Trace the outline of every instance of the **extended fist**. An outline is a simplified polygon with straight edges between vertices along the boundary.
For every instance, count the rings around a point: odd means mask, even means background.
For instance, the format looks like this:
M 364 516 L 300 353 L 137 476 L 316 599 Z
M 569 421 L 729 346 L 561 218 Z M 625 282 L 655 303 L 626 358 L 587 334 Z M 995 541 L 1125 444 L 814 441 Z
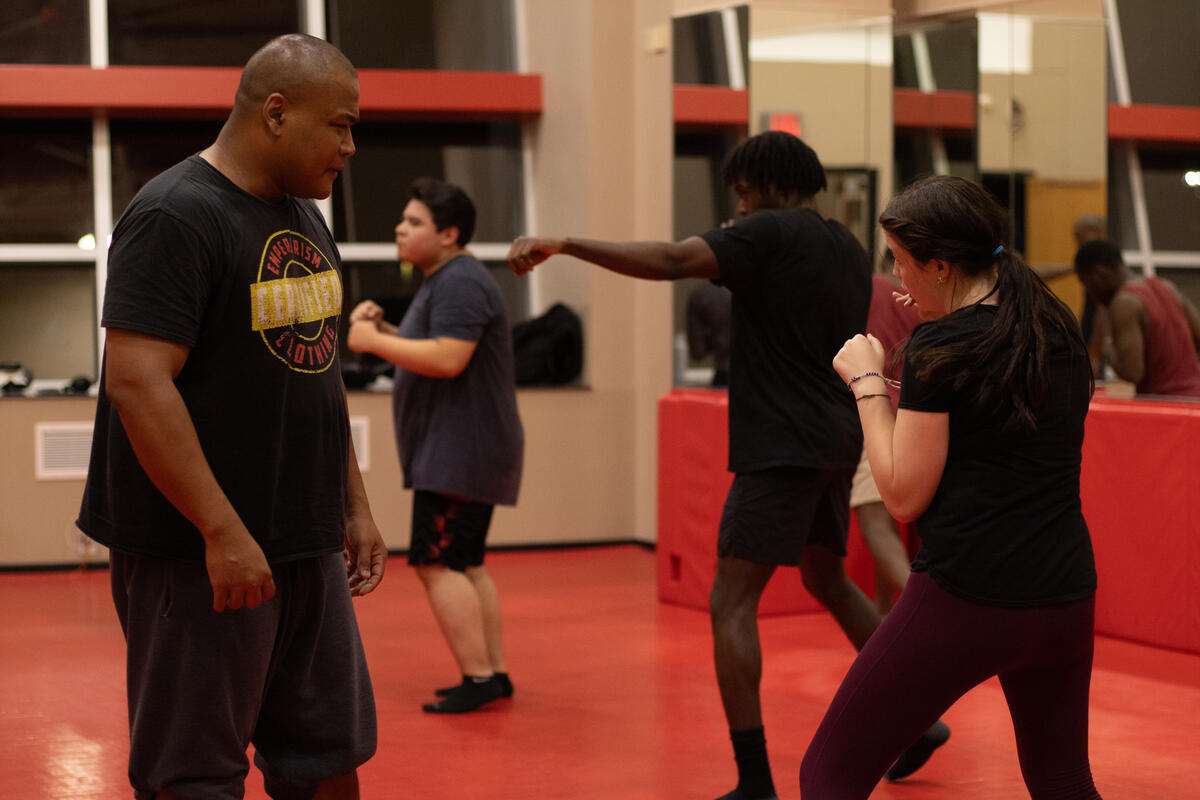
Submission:
M 531 271 L 536 266 L 555 254 L 561 252 L 564 246 L 564 240 L 558 238 L 521 236 L 514 240 L 507 256 L 507 262 L 510 268 L 517 276 L 522 276 Z

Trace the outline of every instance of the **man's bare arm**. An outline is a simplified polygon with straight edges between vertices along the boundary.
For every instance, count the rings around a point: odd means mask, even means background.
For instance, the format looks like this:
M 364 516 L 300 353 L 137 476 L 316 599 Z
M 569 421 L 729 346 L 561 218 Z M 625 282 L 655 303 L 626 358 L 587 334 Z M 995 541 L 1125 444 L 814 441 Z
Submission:
M 449 337 L 440 337 L 429 339 L 411 339 L 400 337 L 384 332 L 377 323 L 358 321 L 351 324 L 347 340 L 347 347 L 354 352 L 368 352 L 409 371 L 433 378 L 454 378 L 464 370 L 472 357 L 478 343 Z
M 186 346 L 134 332 L 113 328 L 106 333 L 104 390 L 118 414 L 135 453 L 147 476 L 172 505 L 199 530 L 205 541 L 206 564 L 214 594 L 214 610 L 254 607 L 274 596 L 275 588 L 269 564 L 213 475 L 184 402 L 174 382 L 189 354 Z
M 688 277 L 714 279 L 719 277 L 719 266 L 714 253 L 702 237 L 693 236 L 678 242 L 608 242 L 584 239 L 541 237 L 518 237 L 512 245 L 506 260 L 517 275 L 525 274 L 554 254 L 569 255 L 597 265 L 622 275 L 651 280 L 674 280 Z
M 1144 304 L 1132 293 L 1119 292 L 1110 303 L 1109 308 L 1113 340 L 1109 356 L 1109 360 L 1118 376 L 1137 385 L 1144 378 L 1145 364 L 1145 344 L 1143 328 Z

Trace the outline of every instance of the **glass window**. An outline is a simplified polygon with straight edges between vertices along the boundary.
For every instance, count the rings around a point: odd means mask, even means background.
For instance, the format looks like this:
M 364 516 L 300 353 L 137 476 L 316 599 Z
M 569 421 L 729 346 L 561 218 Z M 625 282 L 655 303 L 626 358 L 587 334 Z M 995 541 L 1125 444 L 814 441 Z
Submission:
M 896 35 L 893 39 L 893 83 L 896 87 L 922 89 L 964 91 L 974 92 L 978 90 L 978 32 L 976 20 L 972 19 L 946 23 L 938 27 Z M 920 86 L 919 68 L 913 37 L 923 37 L 928 54 L 929 68 L 933 85 L 929 87 Z
M 341 357 L 344 363 L 357 364 L 360 372 L 369 372 L 371 377 L 381 374 L 392 374 L 391 366 L 376 356 L 351 352 L 345 346 L 348 329 L 349 312 L 361 301 L 371 299 L 383 308 L 385 320 L 398 325 L 422 282 L 423 274 L 412 265 L 394 261 L 365 262 L 361 261 L 343 262 L 343 278 L 345 293 L 340 335 Z M 514 275 L 504 261 L 483 261 L 499 285 L 505 304 L 509 324 L 514 325 L 529 317 L 526 282 Z
M 333 204 L 337 241 L 356 242 L 391 242 L 394 228 L 408 199 L 411 180 L 424 176 L 436 177 L 463 187 L 478 209 L 474 242 L 509 241 L 524 231 L 524 204 L 521 137 L 519 123 L 365 123 L 353 128 L 357 152 L 334 187 Z
M 937 89 L 974 92 L 978 90 L 978 28 L 975 19 L 948 24 L 925 32 L 934 82 Z
M 914 36 L 910 33 L 894 35 L 893 42 L 893 86 L 900 88 L 920 89 L 920 85 L 915 55 L 912 42 Z
M 1149 3 L 1142 0 L 1117 0 L 1116 4 L 1124 50 L 1132 103 L 1195 106 L 1200 104 L 1200 63 L 1195 56 L 1196 43 L 1200 36 L 1200 5 L 1194 0 L 1157 0 Z
M 154 176 L 211 144 L 215 139 L 223 123 L 211 120 L 167 121 L 114 120 L 110 125 L 110 137 L 112 156 L 112 198 L 114 219 L 118 218 L 140 188 Z
M 895 190 L 899 190 L 921 177 L 933 174 L 950 174 L 978 180 L 976 141 L 973 131 L 966 131 L 959 135 L 943 134 L 937 131 L 896 129 L 894 136 L 894 170 Z
M 1152 248 L 1156 251 L 1200 251 L 1200 186 L 1190 185 L 1200 183 L 1200 151 L 1181 149 L 1154 149 L 1142 147 L 1136 151 L 1140 166 Z M 1108 215 L 1110 234 L 1117 245 L 1126 250 L 1139 250 L 1142 246 L 1137 234 L 1133 189 L 1130 182 L 1127 145 L 1111 147 L 1109 152 Z
M 0 7 L 0 63 L 43 64 L 86 64 L 90 63 L 88 0 L 6 0 Z
M 1139 154 L 1153 249 L 1157 251 L 1200 251 L 1200 185 L 1200 159 L 1200 150 L 1155 150 L 1140 147 Z
M 679 17 L 673 20 L 672 29 L 673 79 L 676 84 L 730 86 L 730 78 L 726 47 L 724 23 L 721 10 Z M 737 16 L 742 62 L 742 74 L 748 77 L 749 6 L 742 5 L 734 9 Z
M 116 65 L 161 65 L 242 66 L 257 49 L 275 36 L 300 30 L 300 2 L 295 0 L 171 0 L 108 0 L 109 63 Z
M 34 379 L 62 380 L 81 375 L 95 380 L 97 322 L 94 268 L 91 261 L 77 264 L 26 264 L 0 263 L 0 331 L 0 361 L 19 363 L 32 371 Z
M 514 32 L 515 26 L 511 0 L 409 0 L 403 3 L 372 0 L 341 0 L 327 4 L 329 40 L 338 45 L 358 68 L 425 69 L 475 71 L 516 71 Z
M 91 141 L 91 121 L 6 120 L 0 130 L 0 243 L 76 243 L 84 235 L 94 232 Z
M 1200 307 L 1200 269 L 1192 268 L 1177 268 L 1165 269 L 1159 267 L 1156 274 L 1160 277 L 1173 282 L 1192 303 Z
M 1107 214 L 1108 234 L 1114 244 L 1124 250 L 1136 250 L 1140 248 L 1137 231 L 1132 189 L 1130 182 L 1127 152 L 1125 145 L 1109 147 L 1107 198 Z

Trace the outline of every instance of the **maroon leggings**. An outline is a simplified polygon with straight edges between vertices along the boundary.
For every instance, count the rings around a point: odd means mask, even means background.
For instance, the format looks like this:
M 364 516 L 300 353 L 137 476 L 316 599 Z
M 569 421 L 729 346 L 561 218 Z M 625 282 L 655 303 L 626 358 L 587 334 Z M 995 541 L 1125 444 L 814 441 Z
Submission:
M 852 800 L 868 796 L 893 761 L 966 691 L 997 674 L 1012 716 L 1022 775 L 1033 800 L 1099 798 L 1092 779 L 1088 756 L 1088 696 L 1093 653 L 1094 597 L 1052 607 L 1014 609 L 982 606 L 965 601 L 939 587 L 926 573 L 913 573 L 899 600 L 853 663 L 808 747 L 799 775 L 803 800 Z

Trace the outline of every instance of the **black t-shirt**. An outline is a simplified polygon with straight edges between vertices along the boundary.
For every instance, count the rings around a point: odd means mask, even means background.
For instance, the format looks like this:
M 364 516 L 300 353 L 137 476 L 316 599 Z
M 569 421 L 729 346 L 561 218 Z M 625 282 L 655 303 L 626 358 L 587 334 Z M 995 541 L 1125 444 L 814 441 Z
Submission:
M 154 178 L 139 192 L 114 229 L 101 325 L 140 332 L 190 347 L 186 362 L 176 381 L 217 482 L 271 562 L 336 552 L 343 547 L 347 481 L 349 428 L 337 351 L 337 335 L 342 299 L 338 252 L 327 228 L 312 202 L 289 197 L 270 203 L 244 192 L 199 156 L 193 156 Z M 203 540 L 198 531 L 156 490 L 136 459 L 117 414 L 102 391 L 99 396 L 90 467 L 77 525 L 91 537 L 114 549 L 145 555 L 195 560 L 204 558 Z
M 730 227 L 703 234 L 720 264 L 720 282 L 733 292 L 733 326 L 729 397 L 729 470 L 739 473 L 775 467 L 850 468 L 858 464 L 862 443 L 861 428 L 852 395 L 832 367 L 832 359 L 847 339 L 864 330 L 871 294 L 870 260 L 862 246 L 844 226 L 808 208 L 759 210 Z
M 916 376 L 921 352 L 984 330 L 995 322 L 997 307 L 975 304 L 918 327 L 910 338 L 904 370 L 899 408 L 950 414 L 949 445 L 945 469 L 932 501 L 916 523 L 922 544 L 912 569 L 929 572 L 939 585 L 958 596 L 985 605 L 1018 607 L 1052 605 L 1091 596 L 1096 590 L 1096 575 L 1089 533 L 1082 514 L 1079 487 L 1084 422 L 1089 402 L 1089 365 L 1085 354 L 1073 352 L 1059 333 L 1052 344 L 1051 391 L 1045 405 L 1037 411 L 1038 426 L 1033 432 L 1003 427 L 1007 403 L 999 397 L 980 407 L 947 383 L 930 384 Z

